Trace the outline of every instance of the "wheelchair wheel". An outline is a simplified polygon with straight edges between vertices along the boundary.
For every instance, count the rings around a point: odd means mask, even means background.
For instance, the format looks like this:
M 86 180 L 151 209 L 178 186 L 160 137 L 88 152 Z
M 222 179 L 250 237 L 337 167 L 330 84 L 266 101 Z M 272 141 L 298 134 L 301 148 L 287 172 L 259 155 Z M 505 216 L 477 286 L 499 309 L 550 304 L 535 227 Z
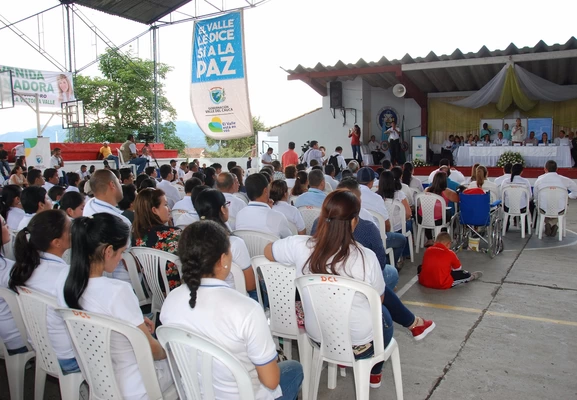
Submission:
M 491 258 L 494 258 L 498 254 L 503 251 L 504 247 L 502 237 L 502 220 L 499 218 L 495 218 L 491 225 L 490 240 L 489 247 L 488 251 Z

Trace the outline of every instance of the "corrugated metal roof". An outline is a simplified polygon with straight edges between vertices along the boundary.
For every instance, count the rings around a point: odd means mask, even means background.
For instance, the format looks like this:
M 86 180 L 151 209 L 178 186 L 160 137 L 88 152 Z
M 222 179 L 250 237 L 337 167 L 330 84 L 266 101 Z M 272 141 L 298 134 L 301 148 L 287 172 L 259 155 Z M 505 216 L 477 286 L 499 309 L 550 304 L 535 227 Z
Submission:
M 336 80 L 342 81 L 353 80 L 359 75 L 373 87 L 388 88 L 402 81 L 401 75 L 407 77 L 424 93 L 475 91 L 481 88 L 496 75 L 508 58 L 512 58 L 515 62 L 530 72 L 556 84 L 565 85 L 577 85 L 577 40 L 573 36 L 564 44 L 547 45 L 542 40 L 533 47 L 518 48 L 512 43 L 504 50 L 491 51 L 484 46 L 477 52 L 464 54 L 457 48 L 452 54 L 438 56 L 432 51 L 425 57 L 414 58 L 407 53 L 401 60 L 388 60 L 385 56 L 374 62 L 367 62 L 361 59 L 354 64 L 346 64 L 340 60 L 334 66 L 326 66 L 320 63 L 310 69 L 300 65 L 291 70 L 286 70 L 289 74 L 288 79 L 302 79 L 320 94 L 326 89 L 328 82 Z M 458 60 L 475 60 L 460 62 L 468 65 L 459 66 Z
M 99 0 L 59 0 L 63 3 L 70 3 L 72 2 L 113 15 L 119 16 L 128 19 L 148 25 L 153 23 L 191 1 L 192 0 Z

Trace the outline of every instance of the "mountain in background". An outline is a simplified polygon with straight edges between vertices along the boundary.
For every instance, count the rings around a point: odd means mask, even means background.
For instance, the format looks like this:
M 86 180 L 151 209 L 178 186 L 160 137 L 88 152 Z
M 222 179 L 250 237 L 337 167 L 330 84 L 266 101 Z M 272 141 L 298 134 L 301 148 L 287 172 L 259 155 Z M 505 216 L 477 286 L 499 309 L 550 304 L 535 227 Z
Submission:
M 176 128 L 176 133 L 186 144 L 187 148 L 206 148 L 207 146 L 205 135 L 195 122 L 180 120 L 175 122 Z M 32 128 L 24 131 L 14 132 L 9 132 L 0 135 L 0 142 L 22 142 L 24 138 L 32 138 L 36 137 L 36 128 Z M 43 137 L 50 137 L 50 142 L 64 142 L 67 138 L 68 131 L 63 129 L 61 125 L 54 125 L 46 128 L 43 133 Z

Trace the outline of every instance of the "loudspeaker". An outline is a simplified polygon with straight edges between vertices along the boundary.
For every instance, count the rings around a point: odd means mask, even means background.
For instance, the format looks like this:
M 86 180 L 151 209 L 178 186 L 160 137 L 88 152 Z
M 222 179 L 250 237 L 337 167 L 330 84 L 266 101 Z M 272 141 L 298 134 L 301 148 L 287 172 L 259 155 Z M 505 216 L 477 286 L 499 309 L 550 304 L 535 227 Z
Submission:
M 339 108 L 339 109 L 343 107 L 342 96 L 342 82 L 338 81 L 335 81 L 330 83 L 330 108 L 336 109 Z

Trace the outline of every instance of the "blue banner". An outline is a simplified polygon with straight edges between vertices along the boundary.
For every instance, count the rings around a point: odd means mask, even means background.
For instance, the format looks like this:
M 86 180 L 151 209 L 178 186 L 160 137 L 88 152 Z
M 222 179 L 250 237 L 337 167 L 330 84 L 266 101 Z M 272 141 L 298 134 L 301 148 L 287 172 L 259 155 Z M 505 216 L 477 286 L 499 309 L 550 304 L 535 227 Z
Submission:
M 243 34 L 241 12 L 235 12 L 210 19 L 196 22 L 194 26 L 194 35 L 192 75 L 192 83 L 197 83 L 233 79 L 241 79 L 245 77 L 243 54 Z

